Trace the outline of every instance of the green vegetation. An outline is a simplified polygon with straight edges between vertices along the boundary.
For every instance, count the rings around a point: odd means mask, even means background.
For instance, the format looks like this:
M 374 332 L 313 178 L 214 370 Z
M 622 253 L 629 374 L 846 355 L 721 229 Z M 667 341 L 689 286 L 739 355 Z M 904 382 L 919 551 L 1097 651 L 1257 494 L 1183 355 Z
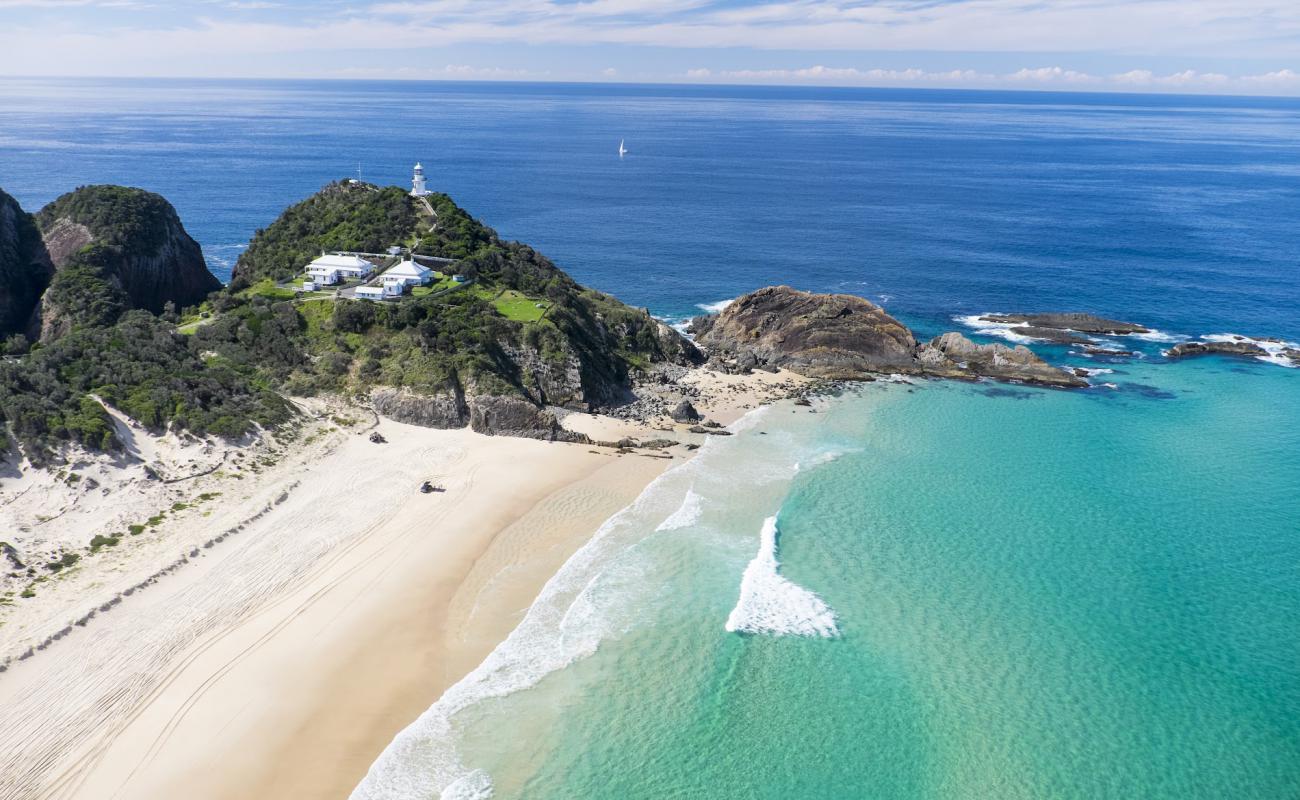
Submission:
M 493 305 L 501 315 L 512 321 L 530 323 L 539 321 L 550 307 L 550 303 L 530 298 L 515 290 L 505 290 L 493 300 Z
M 294 299 L 297 293 L 290 289 L 282 288 L 269 278 L 263 278 L 247 288 L 247 293 L 267 298 L 273 300 L 289 300 Z
M 49 563 L 45 564 L 45 568 L 52 572 L 58 572 L 74 565 L 80 560 L 80 556 L 75 553 L 65 553 L 61 558 Z
M 67 441 L 103 451 L 120 447 L 114 423 L 96 397 L 155 432 L 170 429 L 232 437 L 285 423 L 294 413 L 280 394 L 338 393 L 364 395 L 375 386 L 408 387 L 418 392 L 520 395 L 536 403 L 579 405 L 607 403 L 622 395 L 630 372 L 664 360 L 689 360 L 697 354 L 643 311 L 581 286 L 529 246 L 503 241 L 444 195 L 429 196 L 436 218 L 400 189 L 337 183 L 290 209 L 253 239 L 236 268 L 236 280 L 204 302 L 205 318 L 190 308 L 182 319 L 170 308 L 166 317 L 182 329 L 146 312 L 128 310 L 91 246 L 76 256 L 74 269 L 61 271 L 57 291 L 67 313 L 70 332 L 14 362 L 0 363 L 0 420 L 35 464 L 51 463 Z M 409 242 L 420 253 L 461 259 L 450 269 L 469 281 L 457 283 L 451 273 L 395 302 L 353 301 L 299 294 L 277 287 L 325 248 L 378 252 L 395 242 Z M 161 515 L 128 529 L 133 536 L 161 521 Z
M 90 542 L 90 548 L 92 552 L 97 552 L 100 548 L 115 546 L 120 542 L 120 537 L 114 536 L 95 535 Z
M 156 433 L 171 426 L 200 435 L 210 433 L 231 437 L 246 434 L 256 424 L 274 426 L 290 418 L 289 406 L 273 391 L 245 378 L 229 367 L 204 363 L 190 346 L 191 337 L 178 336 L 168 324 L 144 311 L 131 311 L 110 327 L 83 327 L 37 350 L 18 363 L 0 363 L 0 414 L 33 463 L 48 463 L 62 442 L 74 441 L 93 449 L 109 450 L 120 446 L 111 420 L 93 393 Z
M 12 197 L 0 190 L 0 337 L 12 337 L 17 340 L 11 344 L 6 340 L 4 350 L 13 354 L 21 354 L 15 350 L 25 350 L 26 338 L 17 334 L 25 331 L 42 294 L 50 280 L 51 266 L 38 228 L 33 217 L 25 212 Z
M 175 213 L 170 204 L 159 195 L 138 189 L 113 185 L 83 186 L 56 199 L 38 212 L 37 221 L 42 229 L 47 229 L 59 218 L 70 218 L 86 226 L 100 243 L 109 246 L 125 246 L 139 250 L 156 250 L 164 244 L 169 234 L 167 222 L 175 219 Z
M 367 252 L 381 252 L 396 242 L 407 241 L 417 234 L 418 216 L 414 202 L 405 191 L 397 187 L 380 188 L 367 184 L 357 184 L 342 181 L 331 184 L 312 197 L 289 208 L 267 229 L 258 231 L 236 265 L 231 286 L 236 292 L 263 279 L 282 281 L 298 275 L 306 264 L 326 250 L 351 250 Z
M 47 320 L 47 324 L 57 322 L 59 327 L 66 331 L 80 328 L 109 326 L 116 322 L 129 307 L 129 301 L 125 293 L 112 279 L 112 262 L 118 257 L 110 245 L 91 244 L 82 249 L 56 273 L 46 293 L 46 305 L 57 319 Z

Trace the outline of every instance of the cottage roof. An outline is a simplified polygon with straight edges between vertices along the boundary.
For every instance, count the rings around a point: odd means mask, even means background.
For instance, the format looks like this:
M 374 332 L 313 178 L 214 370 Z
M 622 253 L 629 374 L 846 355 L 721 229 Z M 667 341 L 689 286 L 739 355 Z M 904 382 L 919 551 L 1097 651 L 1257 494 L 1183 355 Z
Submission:
M 383 273 L 384 278 L 408 278 L 423 279 L 433 271 L 411 260 L 405 260 L 391 268 Z
M 359 256 L 351 255 L 328 254 L 320 256 L 311 262 L 311 267 L 323 267 L 337 269 L 357 269 L 368 270 L 373 268 L 372 264 Z

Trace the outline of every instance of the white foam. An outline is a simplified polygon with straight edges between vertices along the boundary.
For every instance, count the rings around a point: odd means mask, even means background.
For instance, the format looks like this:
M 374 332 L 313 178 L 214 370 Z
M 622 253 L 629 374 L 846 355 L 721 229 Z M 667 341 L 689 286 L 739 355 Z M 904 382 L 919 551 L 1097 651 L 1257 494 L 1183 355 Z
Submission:
M 704 304 L 706 303 L 697 304 L 696 307 L 710 314 L 715 314 L 721 312 L 738 298 L 731 298 L 712 303 Z
M 774 516 L 766 519 L 761 530 L 758 554 L 747 566 L 742 577 L 738 602 L 728 617 L 725 627 L 726 631 L 783 636 L 787 635 L 831 638 L 838 635 L 835 613 L 816 594 L 799 586 L 779 575 L 777 553 L 777 520 Z
M 1189 338 L 1188 336 L 1171 334 L 1155 329 L 1151 329 L 1143 333 L 1132 333 L 1123 335 L 1133 338 L 1154 342 L 1173 342 L 1184 341 Z
M 1257 360 L 1289 368 L 1295 368 L 1299 366 L 1285 355 L 1283 351 L 1287 349 L 1300 350 L 1300 344 L 1287 341 L 1273 341 L 1229 333 L 1202 335 L 1201 340 L 1208 342 L 1248 342 L 1257 346 L 1264 350 L 1267 354 L 1260 356 L 1255 356 Z
M 827 450 L 816 454 L 805 461 L 800 461 L 795 464 L 794 469 L 796 473 L 834 462 L 844 455 L 862 452 L 860 449 L 854 448 L 848 449 L 837 449 Z
M 680 507 L 661 523 L 655 530 L 660 531 L 676 530 L 690 527 L 694 525 L 700 520 L 703 510 L 703 498 L 692 490 L 688 490 Z
M 1010 323 L 994 322 L 982 319 L 983 315 L 966 315 L 964 316 L 954 316 L 953 320 L 973 329 L 975 333 L 983 335 L 1002 338 L 1015 343 L 1024 343 L 1037 341 L 1036 338 L 1019 333 L 1016 329 L 1029 327 L 1027 323 Z

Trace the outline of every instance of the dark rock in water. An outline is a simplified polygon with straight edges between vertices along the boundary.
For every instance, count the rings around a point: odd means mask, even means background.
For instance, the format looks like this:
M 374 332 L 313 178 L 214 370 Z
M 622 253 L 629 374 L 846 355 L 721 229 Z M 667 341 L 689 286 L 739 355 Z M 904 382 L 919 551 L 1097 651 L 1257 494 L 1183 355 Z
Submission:
M 727 436 L 732 435 L 731 432 L 720 428 L 710 428 L 698 425 L 688 429 L 690 433 Z
M 1085 347 L 1084 352 L 1089 355 L 1096 355 L 1121 358 L 1126 357 L 1131 357 L 1137 354 L 1133 351 L 1116 349 L 1110 349 L 1098 347 Z
M 754 368 L 781 367 L 809 377 L 861 381 L 872 380 L 876 374 L 926 374 L 945 378 L 972 379 L 982 377 L 1060 387 L 1082 387 L 1089 384 L 1077 376 L 1047 364 L 1026 347 L 1010 348 L 1001 344 L 977 345 L 957 333 L 949 333 L 919 346 L 910 329 L 864 298 L 847 295 L 814 294 L 780 286 L 761 289 L 732 302 L 706 326 L 698 342 L 710 352 L 711 362 L 728 371 L 741 372 Z M 1044 322 L 1069 322 L 1096 329 L 1146 330 L 1138 326 L 1079 315 L 1046 315 Z M 1068 343 L 1078 339 L 1055 329 L 1045 332 Z
M 689 401 L 683 400 L 673 409 L 670 416 L 675 421 L 681 423 L 694 423 L 700 421 L 701 416 L 694 406 Z
M 1015 327 L 1014 333 L 1027 337 L 1047 341 L 1058 344 L 1081 345 L 1091 344 L 1091 340 L 1085 337 L 1066 330 L 1052 328 L 1031 326 Z
M 1022 390 L 1018 390 L 1001 386 L 995 386 L 982 390 L 982 394 L 989 397 L 1014 399 L 1019 400 L 1031 399 L 1037 396 L 1033 392 Z
M 992 314 L 981 316 L 980 320 L 1005 324 L 1024 324 L 1036 328 L 1075 331 L 1083 333 L 1108 334 L 1126 334 L 1151 332 L 1149 328 L 1138 324 L 1108 319 L 1091 314 L 1078 312 L 1064 313 L 1030 313 Z
M 805 397 L 799 397 L 794 400 L 794 405 L 807 407 L 812 405 L 810 400 Z
M 1246 337 L 1234 337 L 1233 341 L 1196 341 L 1179 343 L 1164 353 L 1167 358 L 1173 359 L 1214 354 L 1255 358 L 1271 355 L 1269 350 L 1259 343 L 1281 344 L 1281 340 L 1273 338 L 1253 339 Z M 1300 350 L 1293 348 L 1282 348 L 1281 354 L 1294 364 L 1300 365 Z
M 1158 399 L 1163 400 L 1176 399 L 1177 395 L 1172 392 L 1158 387 L 1145 384 L 1131 383 L 1118 384 L 1122 392 L 1137 394 L 1150 399 Z
M 761 365 L 784 368 L 812 377 L 855 379 L 872 372 L 916 371 L 912 353 L 916 343 L 910 331 L 874 304 L 857 296 L 814 294 L 782 286 L 764 288 L 740 298 L 728 305 L 696 340 L 713 354 L 714 361 L 741 372 Z
M 1086 380 L 1048 364 L 1023 345 L 1012 348 L 998 343 L 977 345 L 960 334 L 950 332 L 937 337 L 919 348 L 917 358 L 923 372 L 938 377 L 965 379 L 983 377 L 1060 387 L 1083 387 L 1089 385 Z

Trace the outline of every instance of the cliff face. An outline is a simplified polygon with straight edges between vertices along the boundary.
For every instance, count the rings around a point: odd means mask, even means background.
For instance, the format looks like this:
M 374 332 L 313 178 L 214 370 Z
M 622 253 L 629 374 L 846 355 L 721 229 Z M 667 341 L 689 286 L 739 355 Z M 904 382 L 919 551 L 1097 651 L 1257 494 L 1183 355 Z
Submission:
M 41 295 L 49 283 L 53 268 L 38 228 L 32 216 L 24 211 L 12 197 L 0 190 L 0 338 L 21 332 L 35 335 L 34 319 Z
M 160 313 L 169 301 L 179 308 L 199 303 L 222 284 L 206 268 L 199 245 L 185 231 L 173 207 L 159 195 L 127 187 L 101 185 L 82 187 L 57 199 L 42 209 L 37 218 L 56 272 L 51 287 L 57 287 L 66 268 L 91 260 L 99 277 L 124 295 L 127 306 Z M 43 336 L 56 335 L 68 328 L 68 311 L 58 305 L 58 293 L 50 292 L 42 306 Z M 87 249 L 94 249 L 93 258 L 87 258 Z
M 764 288 L 736 300 L 708 324 L 708 330 L 699 336 L 698 342 L 722 358 L 743 367 L 766 366 L 786 368 L 811 377 L 850 379 L 869 373 L 916 371 L 913 352 L 917 344 L 910 330 L 869 301 L 852 295 L 813 294 L 782 286 Z
M 1087 386 L 1087 381 L 1048 364 L 1024 346 L 1012 348 L 999 344 L 978 345 L 956 333 L 948 333 L 920 346 L 908 328 L 869 301 L 855 296 L 814 294 L 782 286 L 764 288 L 736 300 L 715 317 L 696 318 L 691 327 L 716 364 L 728 370 L 780 367 L 811 377 L 856 380 L 883 373 L 926 374 L 944 378 L 973 379 L 983 377 L 1062 387 Z

